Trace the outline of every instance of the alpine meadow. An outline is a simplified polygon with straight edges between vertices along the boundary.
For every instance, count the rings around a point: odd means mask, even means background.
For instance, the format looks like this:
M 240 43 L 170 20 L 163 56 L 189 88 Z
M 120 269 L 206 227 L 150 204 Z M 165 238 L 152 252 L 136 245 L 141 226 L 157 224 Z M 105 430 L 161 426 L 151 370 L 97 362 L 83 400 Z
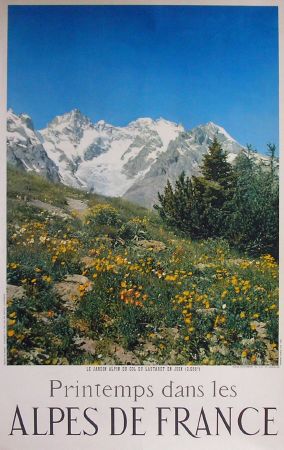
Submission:
M 208 150 L 203 153 L 196 175 L 187 176 L 182 171 L 173 184 L 169 180 L 163 190 L 157 194 L 154 211 L 120 198 L 109 197 L 63 185 L 53 178 L 52 163 L 40 143 L 33 141 L 31 121 L 25 116 L 20 118 L 24 125 L 17 129 L 21 134 L 21 144 L 16 133 L 10 132 L 9 150 L 14 164 L 8 165 L 8 364 L 135 364 L 223 365 L 278 364 L 278 163 L 273 145 L 269 146 L 269 157 L 260 156 L 249 148 L 240 150 L 231 164 L 218 139 L 218 127 L 213 137 L 206 135 Z M 47 179 L 38 174 L 15 167 L 23 148 L 27 166 L 36 148 L 50 170 L 44 168 Z

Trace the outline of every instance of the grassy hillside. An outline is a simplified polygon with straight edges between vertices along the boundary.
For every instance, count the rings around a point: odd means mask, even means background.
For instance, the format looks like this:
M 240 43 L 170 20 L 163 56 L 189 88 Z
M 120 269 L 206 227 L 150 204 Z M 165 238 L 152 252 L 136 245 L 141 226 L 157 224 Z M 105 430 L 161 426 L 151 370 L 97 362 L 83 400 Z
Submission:
M 8 336 L 8 363 L 13 364 L 264 364 L 278 364 L 278 265 L 269 254 L 256 259 L 250 259 L 231 250 L 225 241 L 211 240 L 194 242 L 166 229 L 154 213 L 119 199 L 106 198 L 51 183 L 39 177 L 9 168 L 8 173 Z

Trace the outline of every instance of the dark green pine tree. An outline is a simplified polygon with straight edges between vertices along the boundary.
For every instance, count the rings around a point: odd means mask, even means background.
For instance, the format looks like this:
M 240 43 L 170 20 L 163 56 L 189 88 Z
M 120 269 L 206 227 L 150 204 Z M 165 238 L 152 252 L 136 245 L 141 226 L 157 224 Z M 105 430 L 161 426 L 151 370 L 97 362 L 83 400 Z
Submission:
M 227 160 L 227 153 L 223 150 L 221 145 L 218 141 L 216 137 L 214 137 L 213 143 L 209 146 L 208 153 L 204 155 L 202 164 L 200 168 L 202 175 L 205 179 L 219 183 L 225 189 L 231 186 L 232 182 L 233 173 L 231 164 Z
M 234 170 L 236 178 L 236 181 L 233 198 L 227 203 L 230 210 L 226 227 L 227 234 L 226 236 L 237 248 L 256 254 L 269 253 L 278 258 L 279 218 L 279 180 L 277 162 L 275 154 L 276 150 L 274 145 L 269 145 L 268 149 L 270 157 L 269 160 L 261 160 L 256 157 L 254 152 L 250 146 L 238 155 L 235 162 Z
M 203 229 L 203 237 L 218 236 L 222 236 L 224 227 L 228 213 L 226 206 L 227 202 L 232 197 L 234 189 L 234 173 L 231 165 L 227 160 L 227 154 L 222 147 L 215 136 L 212 144 L 209 146 L 208 153 L 204 155 L 202 163 L 200 167 L 201 172 L 201 176 L 197 177 L 193 177 L 193 184 L 195 187 L 195 194 L 199 199 L 198 204 L 200 219 L 200 233 Z
M 197 177 L 195 176 L 190 179 L 186 177 L 184 171 L 180 176 L 173 187 L 169 181 L 166 186 L 163 194 L 158 194 L 160 205 L 154 205 L 160 215 L 168 224 L 173 225 L 189 234 L 194 238 L 204 238 L 222 235 L 222 229 L 226 212 L 225 203 L 230 197 L 233 190 L 233 173 L 231 165 L 227 162 L 227 154 L 223 150 L 221 146 L 215 138 L 209 148 L 208 154 L 204 156 L 201 168 L 201 175 Z
M 268 145 L 267 143 L 268 150 L 269 162 L 270 174 L 272 178 L 273 179 L 274 179 L 276 171 L 277 171 L 277 166 L 276 149 L 276 145 L 274 144 L 269 143 Z
M 168 180 L 163 193 L 158 193 L 158 197 L 160 205 L 154 205 L 154 207 L 159 213 L 162 219 L 169 224 L 175 226 L 184 231 L 188 231 L 190 227 L 189 212 L 190 214 L 192 203 L 192 184 L 190 179 L 186 177 L 183 171 L 176 181 L 173 187 L 169 180 Z
M 167 180 L 167 183 L 164 189 L 164 193 L 162 193 L 158 192 L 159 206 L 158 204 L 154 205 L 154 207 L 159 213 L 162 219 L 169 224 L 174 225 L 175 223 L 174 217 L 175 215 L 175 201 L 174 192 L 171 184 L 169 180 Z

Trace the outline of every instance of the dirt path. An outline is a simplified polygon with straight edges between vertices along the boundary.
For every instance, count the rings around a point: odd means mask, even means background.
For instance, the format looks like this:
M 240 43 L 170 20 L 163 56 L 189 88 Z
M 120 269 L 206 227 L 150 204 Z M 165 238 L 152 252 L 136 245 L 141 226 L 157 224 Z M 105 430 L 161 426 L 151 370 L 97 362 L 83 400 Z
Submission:
M 47 211 L 59 217 L 66 219 L 70 219 L 70 215 L 66 213 L 63 209 L 60 208 L 55 206 L 48 203 L 43 202 L 39 200 L 33 200 L 28 202 L 28 205 L 36 207 Z
M 81 200 L 72 198 L 70 197 L 66 197 L 68 208 L 70 212 L 74 212 L 78 214 L 79 217 L 83 217 L 88 208 L 88 204 L 85 202 Z

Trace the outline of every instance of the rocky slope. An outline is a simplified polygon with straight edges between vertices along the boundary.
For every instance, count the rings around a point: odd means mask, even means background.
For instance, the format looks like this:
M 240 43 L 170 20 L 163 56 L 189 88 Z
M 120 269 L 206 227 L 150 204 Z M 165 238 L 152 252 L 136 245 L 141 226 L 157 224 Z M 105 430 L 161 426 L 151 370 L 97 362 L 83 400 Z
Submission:
M 48 156 L 41 142 L 41 138 L 35 130 L 31 119 L 28 115 L 22 114 L 18 116 L 10 110 L 8 111 L 7 126 L 7 161 L 11 164 L 21 169 L 28 171 L 34 171 L 55 182 L 60 182 L 60 177 L 58 171 L 58 167 Z

